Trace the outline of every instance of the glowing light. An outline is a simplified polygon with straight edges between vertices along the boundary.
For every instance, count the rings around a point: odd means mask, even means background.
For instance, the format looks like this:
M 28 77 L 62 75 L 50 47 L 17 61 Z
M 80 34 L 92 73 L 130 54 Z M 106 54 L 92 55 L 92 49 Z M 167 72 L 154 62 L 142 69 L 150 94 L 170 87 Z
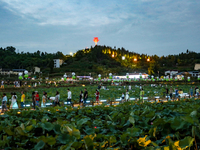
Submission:
M 84 87 L 85 87 L 85 85 L 81 85 Z
M 71 51 L 70 53 L 71 57 L 73 54 Z
M 150 60 L 148 57 L 147 61 L 149 62 Z
M 114 54 L 111 56 L 114 57 Z
M 137 58 L 134 58 L 134 61 L 137 61 Z
M 94 40 L 95 44 L 96 46 L 99 40 L 98 37 L 94 37 L 93 42 Z
M 22 112 L 17 112 L 19 114 Z
M 98 128 L 96 126 L 93 128 Z
M 122 60 L 125 60 L 125 56 L 122 56 Z

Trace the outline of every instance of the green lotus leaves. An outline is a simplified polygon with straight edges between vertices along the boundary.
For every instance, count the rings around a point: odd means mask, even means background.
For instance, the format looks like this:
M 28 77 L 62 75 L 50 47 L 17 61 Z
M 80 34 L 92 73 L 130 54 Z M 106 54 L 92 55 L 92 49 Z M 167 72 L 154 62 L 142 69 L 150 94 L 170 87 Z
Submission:
M 44 122 L 46 123 L 42 123 L 42 125 L 41 125 L 43 129 L 50 131 L 54 128 L 54 125 L 53 124 L 49 122 Z
M 46 144 L 42 141 L 40 141 L 35 145 L 34 149 L 37 150 L 43 149 L 43 148 L 45 145 Z

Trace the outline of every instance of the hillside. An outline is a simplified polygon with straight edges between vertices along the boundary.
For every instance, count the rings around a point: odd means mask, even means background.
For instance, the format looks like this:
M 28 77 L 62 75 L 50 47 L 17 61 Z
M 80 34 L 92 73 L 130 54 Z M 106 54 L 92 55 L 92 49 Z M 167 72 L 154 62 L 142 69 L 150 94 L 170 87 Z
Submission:
M 139 54 L 126 50 L 123 48 L 113 48 L 106 46 L 98 46 L 92 47 L 88 49 L 78 50 L 73 56 L 69 55 L 65 55 L 61 52 L 51 53 L 42 52 L 38 51 L 33 53 L 26 52 L 16 53 L 16 48 L 11 46 L 4 48 L 0 48 L 0 64 L 1 68 L 6 69 L 26 69 L 33 72 L 33 67 L 37 66 L 41 68 L 42 76 L 63 76 L 64 72 L 71 76 L 71 72 L 75 72 L 77 76 L 78 75 L 87 75 L 92 74 L 92 77 L 102 73 L 102 76 L 108 76 L 108 73 L 119 74 L 124 74 L 128 72 L 146 72 L 156 76 L 159 72 L 159 75 L 163 75 L 165 70 L 169 70 L 190 71 L 194 69 L 195 63 L 200 63 L 200 53 L 198 53 L 187 50 L 186 53 L 182 53 L 177 55 L 171 55 L 159 57 L 156 55 L 150 56 L 146 54 Z M 53 68 L 54 64 L 52 59 L 62 59 L 66 63 L 59 68 Z

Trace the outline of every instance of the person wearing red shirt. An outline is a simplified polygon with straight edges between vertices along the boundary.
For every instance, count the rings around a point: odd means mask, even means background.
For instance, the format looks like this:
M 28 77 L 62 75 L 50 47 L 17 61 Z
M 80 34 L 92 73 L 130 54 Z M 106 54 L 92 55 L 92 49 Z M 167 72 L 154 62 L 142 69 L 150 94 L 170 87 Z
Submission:
M 99 105 L 99 96 L 100 94 L 98 90 L 97 89 L 95 94 L 96 96 L 96 101 Z
M 34 92 L 36 93 L 35 97 L 36 105 L 37 106 L 39 107 L 39 100 L 40 100 L 38 91 Z

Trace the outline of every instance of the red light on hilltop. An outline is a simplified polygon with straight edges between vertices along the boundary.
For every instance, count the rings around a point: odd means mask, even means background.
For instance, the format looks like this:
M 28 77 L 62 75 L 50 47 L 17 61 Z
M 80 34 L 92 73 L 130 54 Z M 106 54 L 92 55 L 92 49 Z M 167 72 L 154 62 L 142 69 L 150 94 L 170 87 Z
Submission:
M 93 42 L 94 40 L 95 44 L 96 46 L 99 40 L 98 37 L 94 37 Z

